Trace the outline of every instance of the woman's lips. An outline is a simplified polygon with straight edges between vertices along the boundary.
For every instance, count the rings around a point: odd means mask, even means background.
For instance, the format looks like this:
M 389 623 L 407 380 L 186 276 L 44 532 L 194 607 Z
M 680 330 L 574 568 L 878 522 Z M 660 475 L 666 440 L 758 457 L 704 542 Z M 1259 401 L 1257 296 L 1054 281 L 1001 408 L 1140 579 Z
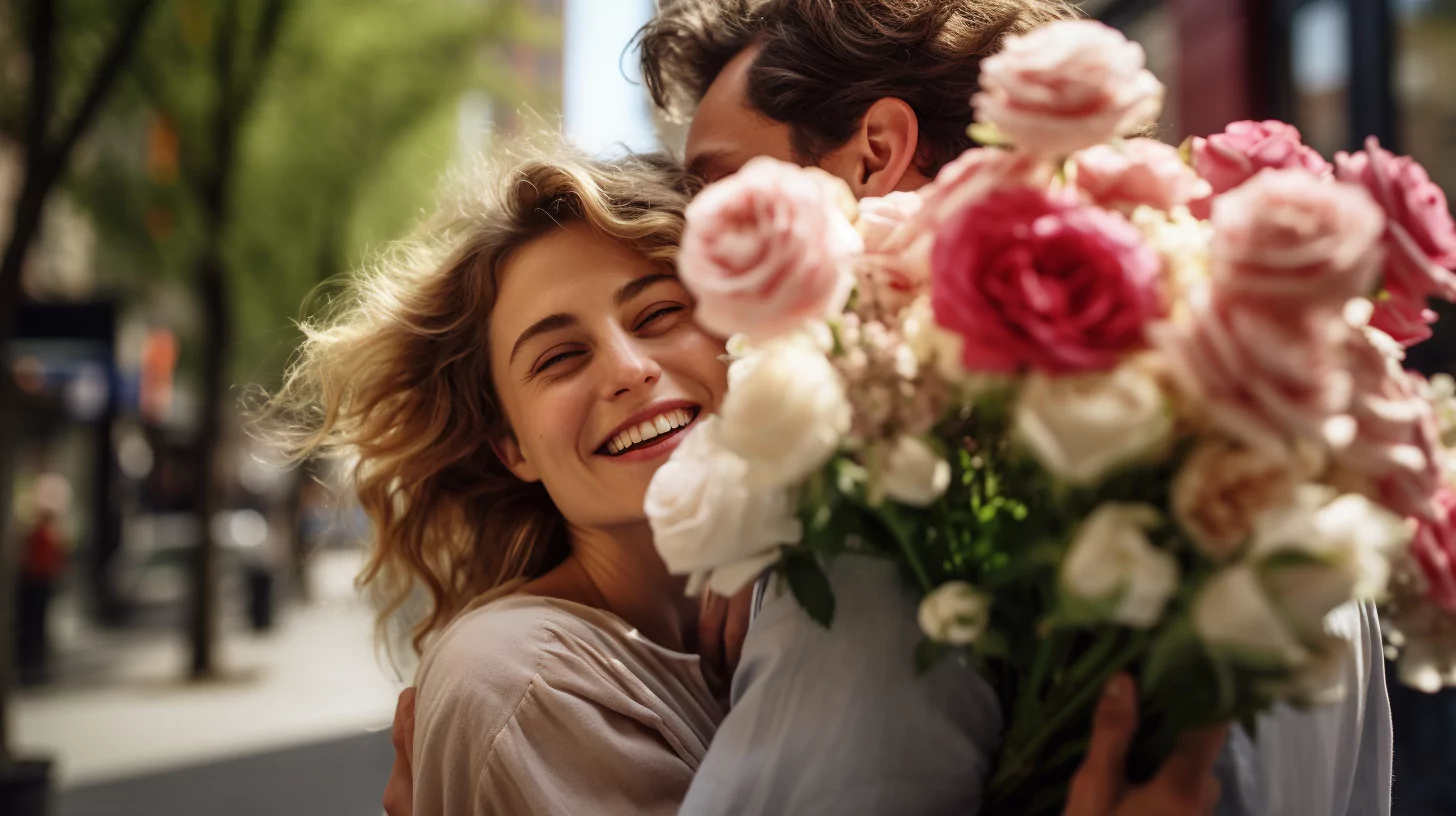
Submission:
M 695 426 L 701 411 L 697 410 L 688 424 L 660 435 L 644 443 L 640 443 L 620 454 L 598 454 L 615 462 L 637 463 L 652 460 L 669 455 Z

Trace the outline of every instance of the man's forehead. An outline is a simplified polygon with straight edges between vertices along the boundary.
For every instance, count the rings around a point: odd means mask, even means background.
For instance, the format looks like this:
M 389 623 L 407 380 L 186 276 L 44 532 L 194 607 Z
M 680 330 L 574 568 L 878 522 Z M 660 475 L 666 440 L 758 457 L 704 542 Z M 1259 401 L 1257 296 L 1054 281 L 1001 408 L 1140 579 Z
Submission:
M 759 50 L 759 46 L 750 46 L 731 60 L 705 92 L 688 130 L 685 159 L 690 169 L 712 179 L 731 173 L 748 160 L 760 154 L 788 160 L 793 156 L 787 126 L 771 119 L 751 107 L 748 101 L 748 73 Z

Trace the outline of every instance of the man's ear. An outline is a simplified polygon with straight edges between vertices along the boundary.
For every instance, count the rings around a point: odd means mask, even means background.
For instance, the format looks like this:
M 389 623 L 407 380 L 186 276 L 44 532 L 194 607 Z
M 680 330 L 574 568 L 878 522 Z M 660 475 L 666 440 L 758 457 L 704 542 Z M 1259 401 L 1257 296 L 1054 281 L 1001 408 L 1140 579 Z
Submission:
M 887 97 L 878 100 L 870 106 L 862 120 L 859 128 L 847 143 L 826 156 L 821 166 L 849 182 L 856 198 L 877 197 L 899 190 L 915 190 L 928 181 L 914 164 L 919 147 L 918 118 L 909 104 L 897 98 Z
M 534 464 L 529 461 L 514 434 L 508 431 L 492 441 L 491 446 L 496 456 L 509 471 L 519 479 L 525 482 L 532 483 L 540 481 L 540 475 Z

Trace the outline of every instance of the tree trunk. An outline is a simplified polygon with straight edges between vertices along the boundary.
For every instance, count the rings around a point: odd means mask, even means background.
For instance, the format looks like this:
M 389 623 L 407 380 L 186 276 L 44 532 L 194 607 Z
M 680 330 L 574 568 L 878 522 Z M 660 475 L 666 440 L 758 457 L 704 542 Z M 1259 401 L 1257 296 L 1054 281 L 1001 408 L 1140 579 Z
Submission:
M 222 440 L 223 401 L 226 393 L 226 354 L 231 335 L 225 272 L 218 243 L 198 261 L 195 278 L 204 325 L 201 416 L 195 441 L 194 470 L 197 492 L 194 511 L 199 536 L 193 566 L 189 634 L 191 646 L 191 677 L 195 680 L 208 679 L 216 674 L 216 643 L 219 601 L 219 547 L 212 530 L 212 520 L 222 508 L 216 470 L 217 452 Z

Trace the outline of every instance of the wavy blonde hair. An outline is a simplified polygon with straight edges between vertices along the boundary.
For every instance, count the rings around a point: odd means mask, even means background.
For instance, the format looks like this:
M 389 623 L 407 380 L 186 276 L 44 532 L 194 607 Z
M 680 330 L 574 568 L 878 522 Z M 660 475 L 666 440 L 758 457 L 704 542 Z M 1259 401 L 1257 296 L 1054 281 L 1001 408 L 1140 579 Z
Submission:
M 664 156 L 637 156 L 611 161 L 594 160 L 573 152 L 558 152 L 516 161 L 504 170 L 490 170 L 428 220 L 418 235 L 348 282 L 346 292 L 321 319 L 303 324 L 305 337 L 280 389 L 266 408 L 268 434 L 297 458 L 328 456 L 344 458 L 359 502 L 373 524 L 377 542 L 358 580 L 379 602 L 379 634 L 387 647 L 390 622 L 419 587 L 428 595 L 428 608 L 409 625 L 410 643 L 416 653 L 472 599 L 511 580 L 543 574 L 566 556 L 565 523 L 542 486 L 517 480 L 496 457 L 491 443 L 511 432 L 492 383 L 488 336 L 501 270 L 516 249 L 571 222 L 583 222 L 656 263 L 672 264 L 683 228 L 683 211 L 693 191 L 690 179 Z

